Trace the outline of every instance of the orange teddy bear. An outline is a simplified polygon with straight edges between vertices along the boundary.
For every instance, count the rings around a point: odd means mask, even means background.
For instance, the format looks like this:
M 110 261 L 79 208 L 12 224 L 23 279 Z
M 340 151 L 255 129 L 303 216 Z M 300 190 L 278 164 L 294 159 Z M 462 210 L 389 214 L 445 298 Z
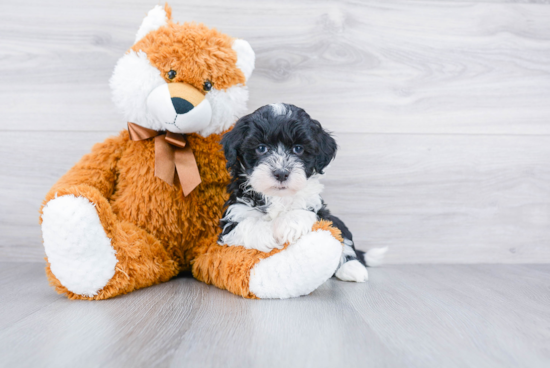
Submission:
M 328 279 L 335 271 L 342 253 L 341 234 L 327 222 L 317 222 L 309 233 L 295 243 L 267 253 L 241 246 L 218 246 L 219 223 L 227 197 L 226 187 L 230 179 L 219 141 L 245 111 L 248 94 L 246 83 L 254 67 L 255 53 L 246 41 L 232 38 L 201 24 L 172 22 L 170 9 L 168 5 L 150 10 L 138 31 L 135 43 L 118 62 L 110 82 L 114 101 L 129 123 L 127 130 L 98 144 L 52 187 L 42 204 L 40 220 L 47 259 L 46 274 L 56 290 L 72 299 L 105 299 L 169 280 L 182 271 L 191 270 L 195 278 L 247 298 L 285 298 L 308 294 Z

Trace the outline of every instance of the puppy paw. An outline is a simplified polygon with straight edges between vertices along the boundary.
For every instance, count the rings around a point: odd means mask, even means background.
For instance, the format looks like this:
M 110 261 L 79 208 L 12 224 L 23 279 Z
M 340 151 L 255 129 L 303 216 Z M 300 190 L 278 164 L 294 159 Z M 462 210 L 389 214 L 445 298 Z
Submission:
M 272 230 L 271 222 L 256 218 L 247 218 L 239 223 L 233 230 L 222 238 L 220 244 L 225 244 L 229 246 L 242 246 L 249 249 L 256 249 L 263 252 L 269 252 L 275 248 L 281 249 L 283 247 L 274 238 Z
M 345 263 L 339 268 L 335 274 L 337 278 L 343 281 L 358 282 L 364 282 L 368 280 L 368 272 L 366 268 L 357 260 L 353 260 Z
M 314 223 L 317 221 L 317 217 L 315 213 L 305 210 L 294 210 L 282 214 L 273 220 L 273 235 L 277 243 L 282 246 L 287 242 L 293 244 L 304 235 L 310 233 Z
M 244 247 L 251 249 L 256 249 L 263 252 L 269 252 L 276 248 L 281 250 L 283 246 L 278 243 L 272 235 L 271 233 L 267 233 L 262 236 L 255 237 L 255 239 L 251 241 L 245 242 Z

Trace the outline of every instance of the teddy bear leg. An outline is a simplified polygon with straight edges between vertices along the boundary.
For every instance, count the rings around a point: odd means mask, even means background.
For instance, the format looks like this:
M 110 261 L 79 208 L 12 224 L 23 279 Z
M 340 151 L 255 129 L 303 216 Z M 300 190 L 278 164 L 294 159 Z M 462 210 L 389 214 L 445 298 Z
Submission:
M 178 273 L 177 263 L 170 259 L 167 253 L 158 240 L 133 224 L 118 221 L 106 199 L 94 187 L 73 187 L 47 202 L 42 211 L 42 228 L 47 261 L 46 273 L 51 283 L 59 293 L 65 293 L 70 299 L 105 299 L 137 289 L 166 281 Z
M 343 251 L 342 240 L 339 230 L 330 226 L 329 222 L 320 221 L 314 225 L 312 232 L 307 234 L 291 245 L 286 245 L 282 250 L 276 249 L 268 253 L 239 246 L 222 246 L 215 244 L 215 239 L 208 239 L 210 246 L 204 245 L 205 252 L 195 259 L 192 270 L 194 277 L 201 281 L 211 284 L 246 298 L 289 298 L 309 294 L 331 277 L 336 270 Z

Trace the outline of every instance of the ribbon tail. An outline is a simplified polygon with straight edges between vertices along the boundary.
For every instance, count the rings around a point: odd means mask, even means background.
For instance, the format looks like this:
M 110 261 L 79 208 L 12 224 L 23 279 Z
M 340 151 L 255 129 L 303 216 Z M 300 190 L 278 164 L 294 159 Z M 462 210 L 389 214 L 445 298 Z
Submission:
M 169 143 L 165 141 L 165 135 L 160 135 L 155 137 L 155 176 L 161 179 L 171 185 L 175 184 L 174 183 L 175 169 L 175 154 L 174 149 Z
M 176 149 L 175 154 L 175 162 L 176 168 L 183 192 L 185 196 L 186 196 L 201 183 L 201 179 L 197 164 L 193 153 L 189 146 L 182 148 Z
M 129 122 L 127 123 L 128 127 L 128 130 L 130 139 L 134 141 L 138 141 L 147 139 L 155 137 L 160 134 L 156 131 L 151 129 L 145 128 L 136 124 Z

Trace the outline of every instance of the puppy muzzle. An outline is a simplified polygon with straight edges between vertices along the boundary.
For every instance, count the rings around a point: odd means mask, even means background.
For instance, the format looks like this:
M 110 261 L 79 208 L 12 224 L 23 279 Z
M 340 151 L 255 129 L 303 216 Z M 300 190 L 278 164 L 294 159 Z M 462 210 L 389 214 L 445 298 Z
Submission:
M 210 123 L 212 116 L 212 112 L 211 105 L 202 93 L 192 86 L 186 83 L 170 83 L 160 85 L 151 92 L 147 99 L 147 104 L 148 112 L 166 127 L 166 130 L 176 133 L 192 133 L 197 132 L 203 129 Z

